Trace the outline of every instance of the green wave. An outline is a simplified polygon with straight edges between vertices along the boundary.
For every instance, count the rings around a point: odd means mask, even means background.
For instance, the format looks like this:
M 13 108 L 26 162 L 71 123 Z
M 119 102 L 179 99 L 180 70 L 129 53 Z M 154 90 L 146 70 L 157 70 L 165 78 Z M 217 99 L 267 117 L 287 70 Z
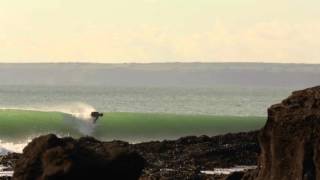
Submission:
M 183 136 L 196 135 L 209 135 L 209 136 L 226 133 L 246 131 L 259 129 L 265 124 L 266 118 L 262 117 L 215 116 L 207 115 L 184 115 L 153 113 L 138 113 L 116 112 L 104 113 L 103 117 L 99 119 L 93 130 L 91 135 L 101 140 L 124 140 L 132 142 L 136 142 L 153 140 L 172 139 Z M 85 125 L 78 122 L 82 122 L 70 117 L 70 115 L 59 112 L 43 112 L 35 111 L 13 110 L 0 110 L 0 140 L 17 141 L 22 141 L 43 134 L 54 133 L 63 136 L 68 136 L 79 137 L 84 135 L 80 129 Z

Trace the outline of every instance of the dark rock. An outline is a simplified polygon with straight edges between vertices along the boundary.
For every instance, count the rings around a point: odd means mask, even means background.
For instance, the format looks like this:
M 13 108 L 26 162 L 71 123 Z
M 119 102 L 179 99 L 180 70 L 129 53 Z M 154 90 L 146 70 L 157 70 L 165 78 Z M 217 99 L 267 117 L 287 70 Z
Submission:
M 320 179 L 320 86 L 294 92 L 291 96 L 281 102 L 282 103 L 271 106 L 268 111 L 268 120 L 259 137 L 260 144 L 262 149 L 259 161 L 259 169 L 257 175 L 252 178 L 259 180 L 303 180 Z
M 251 170 L 247 170 L 242 172 L 235 172 L 227 176 L 222 178 L 222 180 L 254 180 L 257 174 L 257 170 L 255 169 Z
M 143 156 L 146 160 L 147 164 L 142 177 L 144 179 L 182 179 L 180 180 L 189 179 L 211 179 L 215 176 L 200 173 L 201 170 L 212 170 L 215 168 L 233 167 L 236 165 L 256 165 L 258 156 L 260 152 L 257 135 L 258 135 L 258 131 L 241 133 L 223 135 L 212 137 L 203 136 L 197 137 L 193 136 L 181 138 L 175 141 L 150 142 L 132 145 L 131 148 Z
M 245 171 L 244 176 L 243 174 L 242 180 L 254 180 L 257 176 L 258 170 L 257 169 L 253 169 L 251 170 Z
M 215 168 L 229 168 L 238 165 L 256 165 L 258 156 L 260 152 L 257 135 L 258 131 L 253 132 L 241 133 L 221 135 L 212 137 L 204 136 L 196 137 L 194 136 L 181 138 L 177 140 L 171 140 L 148 142 L 137 144 L 131 144 L 122 141 L 100 142 L 93 138 L 87 137 L 76 140 L 69 138 L 60 139 L 52 135 L 42 137 L 30 143 L 28 147 L 24 149 L 24 156 L 20 162 L 15 174 L 21 176 L 26 172 L 36 174 L 33 176 L 42 176 L 59 172 L 59 173 L 66 168 L 69 173 L 73 167 L 87 168 L 82 172 L 95 171 L 81 165 L 74 166 L 74 160 L 85 162 L 92 160 L 91 166 L 99 166 L 98 162 L 105 159 L 109 160 L 127 152 L 137 152 L 146 160 L 146 166 L 140 179 L 148 180 L 157 179 L 173 179 L 177 180 L 194 179 L 199 179 L 203 180 L 212 179 L 218 179 L 225 176 L 204 174 L 199 171 L 206 170 L 212 170 Z M 86 153 L 85 157 L 79 156 Z M 127 174 L 124 169 L 122 173 Z M 32 158 L 32 163 L 28 161 Z
M 8 176 L 2 176 L 1 178 L 0 176 L 0 180 L 11 180 L 12 178 Z
M 39 179 L 37 180 L 72 179 L 125 179 L 132 180 L 137 179 L 140 177 L 144 164 L 144 159 L 136 153 L 130 151 L 125 147 L 114 145 L 113 149 L 103 143 L 92 138 L 87 137 L 76 140 L 69 138 L 58 138 L 54 135 L 48 135 L 36 138 L 24 149 L 22 157 L 18 160 L 14 170 L 14 174 L 13 179 L 18 180 L 24 180 Z
M 2 165 L 9 168 L 14 168 L 15 165 L 17 161 L 21 156 L 21 154 L 15 153 L 9 153 L 9 154 L 2 156 L 0 156 L 0 165 Z
M 241 180 L 243 177 L 245 173 L 243 172 L 235 172 L 231 174 L 225 178 L 222 179 L 224 180 Z

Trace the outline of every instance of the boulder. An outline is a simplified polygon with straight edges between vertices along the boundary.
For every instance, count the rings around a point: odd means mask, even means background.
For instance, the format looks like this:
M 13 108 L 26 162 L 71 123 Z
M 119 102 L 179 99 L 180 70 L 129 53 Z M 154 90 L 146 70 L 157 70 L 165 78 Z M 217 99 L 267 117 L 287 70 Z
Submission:
M 260 133 L 259 137 L 259 141 L 261 148 L 261 154 L 259 158 L 259 168 L 256 177 L 253 179 L 262 180 L 307 180 L 316 179 L 320 180 L 320 96 L 320 86 L 299 91 L 293 92 L 291 96 L 284 100 L 279 104 L 271 106 L 268 110 L 268 119 L 266 124 Z
M 52 134 L 36 138 L 31 142 L 27 146 L 23 151 L 23 154 L 16 164 L 14 171 L 13 179 L 18 180 L 30 180 L 34 179 L 41 180 L 62 180 L 66 179 L 70 180 L 75 179 L 79 180 L 84 179 L 115 179 L 132 180 L 140 178 L 145 162 L 143 158 L 135 152 L 129 151 L 126 146 L 107 145 L 90 137 L 81 138 L 77 140 L 70 138 L 59 138 Z

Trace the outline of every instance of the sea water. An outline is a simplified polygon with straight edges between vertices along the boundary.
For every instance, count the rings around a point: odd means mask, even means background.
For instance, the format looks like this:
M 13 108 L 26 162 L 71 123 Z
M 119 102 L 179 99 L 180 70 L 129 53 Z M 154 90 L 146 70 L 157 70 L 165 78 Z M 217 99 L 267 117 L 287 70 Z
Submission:
M 152 140 L 174 139 L 182 136 L 195 135 L 215 135 L 225 133 L 253 130 L 261 128 L 265 122 L 268 107 L 286 97 L 292 89 L 276 88 L 215 87 L 200 87 L 196 88 L 180 87 L 110 87 L 88 86 L 16 86 L 5 85 L 0 87 L 0 153 L 11 151 L 21 152 L 22 148 L 34 137 L 45 134 L 54 133 L 62 137 L 67 136 L 78 137 L 90 135 L 100 140 L 124 140 L 134 143 Z M 104 116 L 96 124 L 92 124 L 90 115 L 92 111 L 104 112 Z
M 248 116 L 265 116 L 269 106 L 288 96 L 292 89 L 279 88 L 225 87 L 200 87 L 196 88 L 180 87 L 110 87 L 88 86 L 7 86 L 0 86 L 0 108 L 33 109 L 47 110 L 54 109 L 64 111 L 65 107 L 77 103 L 87 104 L 92 109 L 96 109 L 102 112 L 137 112 L 162 113 L 185 114 L 225 115 Z

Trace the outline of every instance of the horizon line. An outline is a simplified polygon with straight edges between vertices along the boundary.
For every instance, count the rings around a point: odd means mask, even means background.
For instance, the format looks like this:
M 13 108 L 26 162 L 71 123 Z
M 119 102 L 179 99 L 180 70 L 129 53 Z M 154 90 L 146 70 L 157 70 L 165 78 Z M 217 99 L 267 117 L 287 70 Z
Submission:
M 305 62 L 307 63 L 296 62 L 298 63 L 290 62 L 250 62 L 252 61 L 246 62 L 238 62 L 234 61 L 226 62 L 200 62 L 202 61 L 186 62 L 177 61 L 175 62 L 118 62 L 120 63 L 114 62 L 94 62 L 78 61 L 80 62 L 75 61 L 63 62 L 64 61 L 58 62 L 35 62 L 32 61 L 28 62 L 0 62 L 0 64 L 104 64 L 109 65 L 130 64 L 146 64 L 144 65 L 151 64 L 285 64 L 304 65 L 320 65 L 320 61 L 319 63 L 313 63 Z

